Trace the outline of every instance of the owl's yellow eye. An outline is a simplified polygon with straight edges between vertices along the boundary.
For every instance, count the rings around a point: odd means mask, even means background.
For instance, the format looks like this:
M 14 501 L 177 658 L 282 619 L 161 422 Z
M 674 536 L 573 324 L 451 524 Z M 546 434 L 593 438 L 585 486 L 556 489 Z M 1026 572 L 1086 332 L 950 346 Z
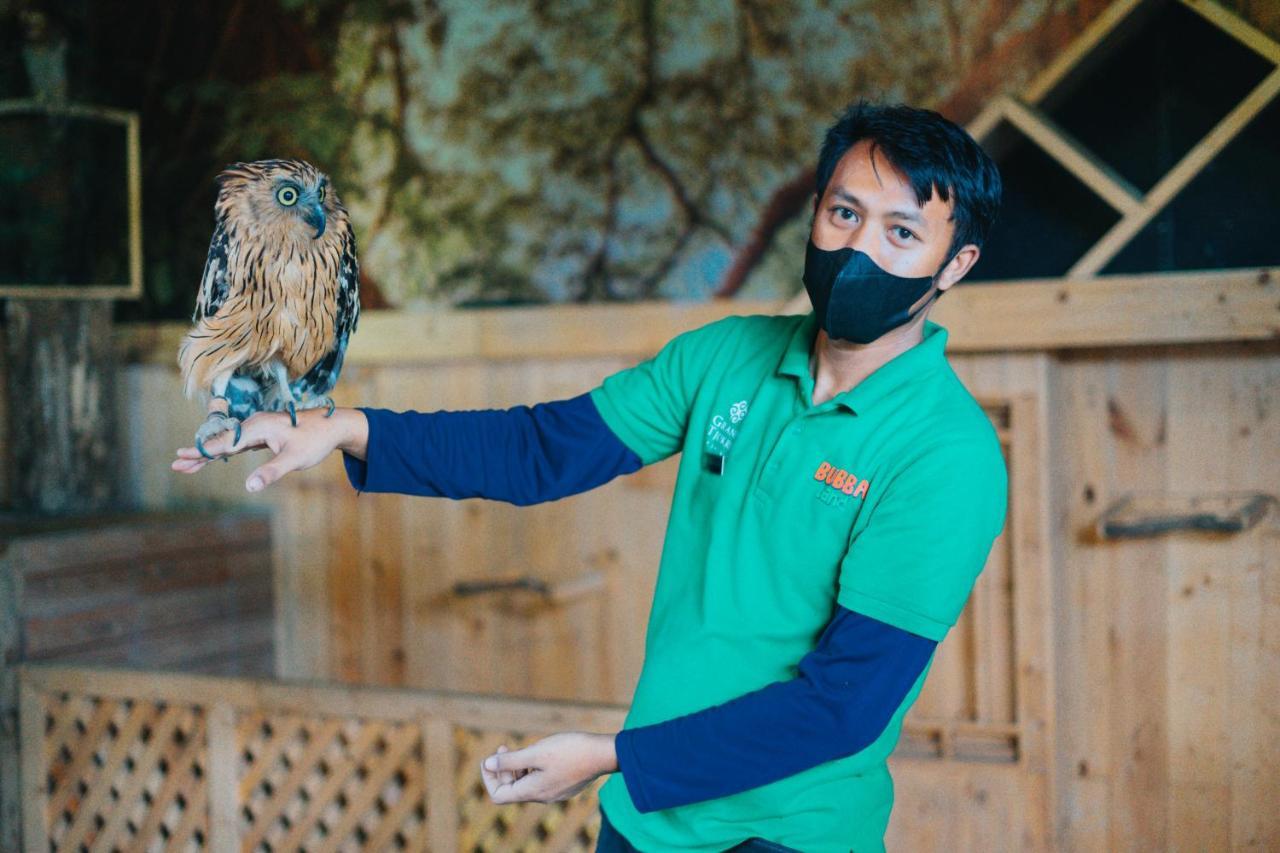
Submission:
M 277 199 L 283 206 L 292 206 L 298 201 L 299 195 L 297 190 L 290 186 L 280 187 L 276 194 Z
M 323 185 L 318 188 L 317 198 L 319 202 L 323 203 L 325 199 L 326 194 L 326 190 Z

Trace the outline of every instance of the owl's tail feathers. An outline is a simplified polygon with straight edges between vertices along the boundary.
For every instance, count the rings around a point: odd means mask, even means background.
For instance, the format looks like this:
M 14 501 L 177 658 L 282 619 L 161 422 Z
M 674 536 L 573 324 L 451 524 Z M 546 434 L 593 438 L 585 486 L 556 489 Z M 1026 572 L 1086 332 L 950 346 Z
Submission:
M 190 399 L 202 394 L 208 395 L 219 381 L 224 385 L 230 378 L 232 373 L 246 361 L 250 354 L 250 348 L 245 345 L 252 328 L 242 329 L 237 324 L 213 322 L 202 320 L 183 338 L 178 350 L 178 362 L 184 381 L 184 395 Z

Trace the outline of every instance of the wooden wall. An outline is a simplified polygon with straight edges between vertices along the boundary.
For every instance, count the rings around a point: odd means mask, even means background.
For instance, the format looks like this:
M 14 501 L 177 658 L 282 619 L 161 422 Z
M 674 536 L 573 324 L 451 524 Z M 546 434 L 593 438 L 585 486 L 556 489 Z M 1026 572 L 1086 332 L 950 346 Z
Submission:
M 1280 341 L 1261 344 L 1213 344 L 1062 353 L 1050 374 L 1054 419 L 1054 587 L 1057 634 L 1060 832 L 1084 849 L 1277 849 L 1280 845 L 1280 545 L 1276 510 L 1251 532 L 1233 535 L 1185 534 L 1121 543 L 1095 541 L 1089 528 L 1099 511 L 1122 491 L 1137 489 L 1186 494 L 1255 490 L 1280 494 Z
M 1046 784 L 1029 795 L 1027 776 L 965 762 L 911 763 L 895 758 L 898 800 L 890 841 L 900 849 L 1240 849 L 1280 847 L 1280 714 L 1280 548 L 1275 511 L 1251 531 L 1232 535 L 1179 533 L 1142 541 L 1101 541 L 1091 532 L 1099 514 L 1119 495 L 1133 489 L 1191 494 L 1280 488 L 1280 340 L 1204 343 L 1133 347 L 1074 340 L 1036 349 L 1024 336 L 1010 352 L 953 331 L 951 361 L 976 397 L 1034 400 L 1038 505 L 1018 561 L 1047 566 L 1046 604 L 1014 641 L 1024 645 L 1037 627 L 1050 645 L 1045 673 L 1024 662 L 1017 674 L 1041 679 L 1050 699 L 1042 722 L 1049 765 Z M 215 498 L 275 507 L 281 674 L 588 701 L 626 702 L 636 676 L 673 475 L 669 462 L 563 502 L 524 509 L 480 502 L 459 503 L 353 493 L 336 459 L 252 498 L 241 487 L 253 463 L 242 458 L 185 478 L 167 470 L 173 448 L 188 441 L 200 414 L 181 400 L 166 349 L 172 330 L 127 341 L 138 356 L 123 384 L 133 492 L 157 507 Z M 431 340 L 401 339 L 350 361 L 339 403 L 420 409 L 506 406 L 571 396 L 729 306 L 698 313 L 672 307 L 665 319 L 650 306 L 618 310 L 619 336 L 557 308 L 543 323 L 526 312 L 498 313 L 451 342 L 452 319 L 430 322 Z M 513 592 L 461 598 L 450 593 L 454 582 L 525 574 L 552 581 L 550 596 Z M 1080 335 L 1079 301 L 1060 295 L 1062 327 Z M 1274 281 L 1242 281 L 1227 303 L 1272 289 Z M 936 319 L 953 330 L 971 328 L 973 316 L 949 321 L 939 308 Z M 1042 822 L 1027 797 L 1045 797 Z M 1215 314 L 1219 338 L 1235 322 Z M 1178 313 L 1180 323 L 1192 329 L 1194 314 Z

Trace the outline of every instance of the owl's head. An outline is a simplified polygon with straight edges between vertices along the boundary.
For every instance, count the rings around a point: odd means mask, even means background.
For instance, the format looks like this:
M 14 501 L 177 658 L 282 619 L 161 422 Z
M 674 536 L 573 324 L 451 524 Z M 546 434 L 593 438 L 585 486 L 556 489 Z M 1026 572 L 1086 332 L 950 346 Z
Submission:
M 328 223 L 337 215 L 345 218 L 346 212 L 330 186 L 327 176 L 305 161 L 293 159 L 271 159 L 230 165 L 217 176 L 219 190 L 215 210 L 219 216 L 225 215 L 232 224 L 255 229 L 267 237 L 301 239 L 319 239 L 325 234 Z

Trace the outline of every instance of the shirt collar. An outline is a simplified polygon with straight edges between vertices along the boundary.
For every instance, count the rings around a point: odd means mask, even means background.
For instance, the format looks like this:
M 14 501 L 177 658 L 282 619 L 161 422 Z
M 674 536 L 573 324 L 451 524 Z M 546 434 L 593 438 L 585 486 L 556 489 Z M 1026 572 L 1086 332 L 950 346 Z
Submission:
M 831 402 L 856 413 L 865 411 L 881 399 L 914 379 L 928 374 L 945 363 L 944 352 L 949 330 L 934 321 L 925 319 L 922 341 L 896 356 L 873 372 L 853 388 L 836 395 Z M 809 370 L 809 362 L 817 329 L 816 314 L 811 310 L 797 326 L 779 362 L 776 374 L 794 376 L 800 383 L 806 399 L 812 400 L 813 378 Z

